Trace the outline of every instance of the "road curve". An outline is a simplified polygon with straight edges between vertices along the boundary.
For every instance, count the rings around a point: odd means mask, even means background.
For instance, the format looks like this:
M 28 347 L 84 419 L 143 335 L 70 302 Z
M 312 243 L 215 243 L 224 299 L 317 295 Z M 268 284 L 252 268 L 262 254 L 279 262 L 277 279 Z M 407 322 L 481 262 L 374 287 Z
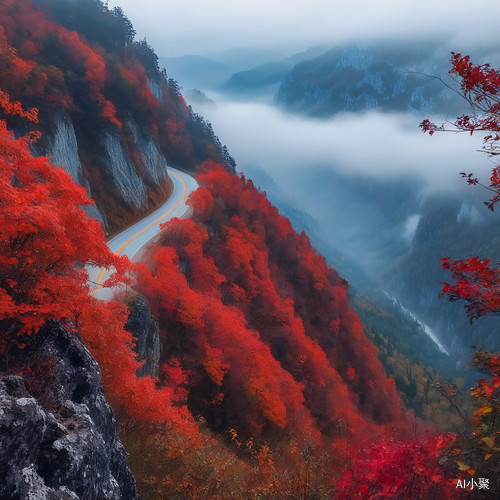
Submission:
M 145 218 L 116 236 L 107 243 L 109 248 L 117 255 L 126 255 L 131 259 L 143 246 L 160 232 L 159 225 L 172 218 L 183 216 L 189 208 L 186 204 L 186 200 L 190 193 L 196 190 L 199 186 L 196 180 L 191 176 L 179 170 L 168 166 L 168 173 L 174 184 L 174 188 L 171 196 L 163 206 Z M 88 268 L 89 276 L 89 280 L 95 284 L 92 294 L 101 299 L 108 299 L 111 295 L 111 290 L 104 288 L 100 285 L 109 277 L 106 269 Z

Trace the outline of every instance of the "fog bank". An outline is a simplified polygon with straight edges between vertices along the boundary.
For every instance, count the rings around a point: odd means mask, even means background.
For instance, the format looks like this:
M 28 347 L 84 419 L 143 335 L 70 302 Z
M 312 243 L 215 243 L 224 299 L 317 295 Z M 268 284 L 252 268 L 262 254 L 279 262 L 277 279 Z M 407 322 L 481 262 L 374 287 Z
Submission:
M 313 165 L 350 174 L 359 174 L 375 178 L 409 178 L 421 183 L 429 190 L 453 190 L 462 188 L 465 184 L 457 174 L 462 171 L 473 172 L 484 180 L 488 180 L 491 164 L 486 155 L 475 152 L 482 147 L 481 134 L 471 137 L 467 134 L 437 133 L 432 137 L 421 132 L 418 124 L 422 120 L 420 116 L 373 111 L 364 113 L 341 113 L 328 120 L 313 119 L 286 113 L 275 107 L 261 103 L 246 103 L 226 101 L 219 95 L 209 95 L 216 103 L 215 107 L 203 107 L 199 110 L 212 122 L 215 131 L 242 168 L 247 164 L 258 164 L 278 182 L 283 182 L 291 175 L 308 175 L 308 171 Z M 440 124 L 446 117 L 428 117 Z

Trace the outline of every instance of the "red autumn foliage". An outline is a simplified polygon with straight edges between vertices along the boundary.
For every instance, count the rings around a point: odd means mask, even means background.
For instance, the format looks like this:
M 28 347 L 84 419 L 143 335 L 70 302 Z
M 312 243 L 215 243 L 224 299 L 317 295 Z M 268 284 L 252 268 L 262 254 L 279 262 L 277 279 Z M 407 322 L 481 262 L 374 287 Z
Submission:
M 29 149 L 26 137 L 15 139 L 7 129 L 5 121 L 0 121 L 0 145 L 1 239 L 0 264 L 2 271 L 0 282 L 1 307 L 0 319 L 9 319 L 21 327 L 21 332 L 36 331 L 48 319 L 61 320 L 72 316 L 77 302 L 88 295 L 88 287 L 85 283 L 87 272 L 75 264 L 122 268 L 127 264 L 112 254 L 105 244 L 102 229 L 97 221 L 88 217 L 81 207 L 91 203 L 82 187 L 76 186 L 69 175 L 65 171 L 50 164 L 47 158 L 34 158 Z M 19 112 L 19 103 L 10 103 L 5 93 L 0 93 L 0 103 L 7 113 L 17 113 L 36 122 L 36 111 Z M 81 221 L 85 228 L 75 225 L 75 221 Z
M 450 446 L 456 436 L 452 434 L 435 437 L 405 440 L 383 439 L 360 451 L 353 453 L 352 465 L 347 467 L 343 475 L 337 484 L 337 489 L 334 500 L 368 500 L 383 499 L 406 500 L 434 500 L 462 498 L 464 493 L 456 488 L 457 480 L 454 476 L 449 477 L 440 465 L 438 461 L 441 450 Z
M 52 109 L 60 108 L 74 112 L 89 110 L 75 109 L 74 94 L 75 90 L 81 93 L 82 84 L 70 91 L 68 83 L 81 76 L 87 83 L 88 96 L 97 106 L 100 118 L 112 124 L 119 130 L 131 109 L 141 116 L 155 133 L 167 134 L 162 140 L 166 149 L 173 149 L 178 156 L 183 150 L 188 157 L 193 151 L 189 135 L 185 131 L 185 121 L 192 114 L 180 96 L 172 96 L 168 85 L 163 85 L 164 102 L 160 103 L 153 95 L 149 86 L 149 77 L 140 61 L 128 51 L 120 56 L 108 54 L 97 45 L 90 46 L 77 32 L 70 31 L 47 18 L 45 13 L 39 12 L 30 0 L 8 1 L 0 3 L 0 86 L 14 97 L 24 102 L 37 103 L 43 99 L 44 105 Z M 174 126 L 163 128 L 159 122 L 165 123 L 167 117 Z M 118 110 L 113 100 L 119 101 L 120 108 L 125 104 L 130 108 Z M 116 115 L 122 114 L 121 121 Z
M 488 259 L 482 260 L 477 257 L 469 258 L 465 260 L 455 260 L 452 264 L 447 256 L 442 259 L 443 269 L 449 269 L 452 273 L 453 284 L 444 283 L 442 294 L 448 297 L 450 301 L 465 300 L 467 303 L 465 307 L 471 323 L 475 319 L 488 314 L 500 314 L 500 269 L 497 267 L 490 267 Z
M 43 14 L 35 10 L 30 0 L 8 0 L 0 4 L 0 24 L 3 28 L 5 35 L 3 41 L 4 51 L 8 51 L 7 40 L 9 44 L 26 55 L 32 55 L 43 64 L 41 54 L 52 44 L 55 39 L 71 63 L 75 64 L 82 68 L 89 85 L 89 97 L 99 105 L 102 118 L 120 129 L 122 124 L 116 117 L 116 109 L 112 102 L 104 97 L 103 90 L 106 82 L 109 78 L 105 62 L 101 54 L 87 45 L 76 32 L 70 32 L 65 28 L 45 18 Z M 38 63 L 33 60 L 26 62 L 14 55 L 10 58 L 15 64 L 17 68 L 0 81 L 0 85 L 16 97 L 21 99 L 24 95 L 33 93 L 33 83 L 30 88 L 29 79 L 38 78 L 38 91 L 34 97 L 41 98 L 46 90 L 51 92 L 47 74 L 42 71 L 37 75 L 30 75 Z M 66 96 L 53 104 L 70 104 L 71 98 Z M 15 77 L 22 73 L 21 80 Z M 45 85 L 41 82 L 45 79 Z
M 115 256 L 106 245 L 100 224 L 94 219 L 90 219 L 81 207 L 92 203 L 81 186 L 76 185 L 65 171 L 50 164 L 46 157 L 34 158 L 28 147 L 28 138 L 22 137 L 17 139 L 7 130 L 5 121 L 0 121 L 0 250 L 0 345 L 3 351 L 17 341 L 16 337 L 23 333 L 36 334 L 40 326 L 48 320 L 58 320 L 66 324 L 68 328 L 79 330 L 85 343 L 101 367 L 103 383 L 107 396 L 117 410 L 125 412 L 130 419 L 146 423 L 158 422 L 175 425 L 178 431 L 192 437 L 196 434 L 197 428 L 186 409 L 173 404 L 176 399 L 175 388 L 169 387 L 157 389 L 151 377 L 137 378 L 136 371 L 140 366 L 131 348 L 133 342 L 132 335 L 123 329 L 127 317 L 126 308 L 115 302 L 104 303 L 91 297 L 86 266 L 114 268 L 123 276 L 129 265 L 128 259 Z M 18 102 L 11 102 L 6 94 L 0 91 L 0 104 L 6 113 L 21 115 L 36 123 L 36 110 L 23 111 Z
M 158 106 L 159 103 L 152 93 L 148 85 L 149 78 L 143 66 L 138 60 L 128 56 L 123 64 L 120 64 L 120 70 L 122 75 L 129 83 L 133 88 L 135 92 L 135 97 L 137 106 L 142 113 L 150 114 L 152 109 Z M 149 117 L 151 120 L 155 118 Z
M 450 74 L 458 81 L 458 93 L 468 102 L 471 109 L 471 115 L 464 115 L 451 122 L 453 130 L 472 133 L 480 131 L 488 132 L 484 139 L 483 150 L 493 158 L 498 154 L 500 135 L 500 70 L 492 69 L 488 64 L 474 65 L 468 56 L 452 53 Z M 442 295 L 446 296 L 452 301 L 463 300 L 467 303 L 465 307 L 471 323 L 475 319 L 488 314 L 500 314 L 500 268 L 490 266 L 489 260 L 476 257 L 450 262 L 449 257 L 442 257 L 443 269 L 449 269 L 452 273 L 453 284 L 443 283 Z M 468 185 L 481 185 L 493 193 L 492 198 L 484 204 L 493 211 L 495 206 L 500 202 L 500 165 L 494 165 L 489 185 L 484 185 L 470 173 L 461 172 L 462 177 L 467 179 Z M 425 119 L 420 125 L 423 131 L 432 134 L 436 131 L 444 130 L 445 126 L 438 127 Z
M 500 390 L 500 356 L 473 346 L 476 350 L 472 359 L 471 367 L 487 374 L 491 380 L 479 379 L 471 390 L 472 402 L 476 408 L 467 430 L 456 436 L 452 451 L 446 458 L 453 458 L 460 470 L 463 488 L 470 488 L 470 497 L 474 498 L 473 493 L 475 478 L 483 481 L 483 489 L 487 490 L 483 497 L 480 491 L 477 498 L 492 498 L 498 496 L 497 480 L 500 461 L 497 444 L 497 439 L 500 429 L 498 416 L 500 412 L 498 401 Z M 483 150 L 494 158 L 498 153 L 500 134 L 500 70 L 494 70 L 488 64 L 474 65 L 468 56 L 453 53 L 451 74 L 459 81 L 458 93 L 469 103 L 472 114 L 459 117 L 452 125 L 456 131 L 466 131 L 472 134 L 477 131 L 486 131 Z M 488 259 L 480 259 L 476 257 L 450 262 L 449 256 L 441 259 L 443 268 L 451 271 L 454 284 L 444 283 L 442 294 L 451 301 L 464 300 L 470 322 L 488 314 L 500 315 L 500 266 L 491 267 Z M 467 179 L 469 185 L 480 185 L 493 192 L 492 198 L 484 204 L 491 210 L 500 202 L 500 165 L 496 164 L 493 168 L 489 186 L 484 185 L 471 174 L 461 173 L 462 177 Z M 424 132 L 428 131 L 432 135 L 435 131 L 444 130 L 444 126 L 437 127 L 426 119 L 421 125 Z M 488 484 L 491 478 L 493 484 Z
M 211 193 L 207 188 L 199 187 L 196 191 L 192 193 L 187 201 L 187 204 L 192 207 L 193 211 L 192 217 L 194 221 L 199 222 L 204 222 L 209 218 L 213 208 L 213 198 Z
M 332 443 L 337 443 L 340 436 L 360 441 L 372 434 L 395 429 L 404 433 L 408 428 L 408 420 L 392 380 L 386 380 L 375 351 L 364 335 L 360 321 L 348 304 L 345 283 L 312 248 L 307 237 L 296 233 L 289 223 L 249 181 L 231 174 L 213 161 L 207 161 L 200 170 L 199 181 L 202 187 L 190 197 L 194 220 L 171 220 L 163 225 L 161 245 L 155 248 L 151 264 L 139 272 L 138 289 L 147 296 L 162 327 L 166 358 L 173 355 L 190 374 L 188 405 L 194 413 L 202 407 L 208 422 L 217 429 L 231 425 L 246 437 L 272 432 L 273 428 L 285 428 L 299 435 L 323 436 Z
M 226 277 L 228 283 L 235 284 L 244 290 L 248 303 L 242 306 L 250 325 L 260 332 L 262 338 L 269 343 L 275 356 L 291 373 L 304 372 L 299 379 L 311 384 L 315 379 L 320 386 L 313 390 L 325 398 L 325 408 L 314 402 L 322 399 L 314 397 L 310 403 L 314 416 L 317 411 L 320 423 L 328 413 L 352 422 L 352 428 L 358 428 L 355 422 L 357 410 L 362 412 L 364 418 L 383 425 L 392 422 L 404 428 L 405 416 L 392 382 L 384 378 L 380 363 L 372 346 L 363 333 L 361 322 L 349 306 L 344 282 L 312 248 L 306 235 L 295 233 L 290 224 L 269 202 L 263 193 L 259 193 L 251 182 L 229 175 L 221 166 L 208 165 L 200 171 L 199 182 L 211 191 L 214 198 L 223 202 L 231 227 L 221 223 L 225 218 L 213 214 L 209 222 L 220 221 L 219 241 L 212 251 L 217 265 Z M 332 410 L 327 410 L 331 392 L 341 392 L 347 390 L 356 410 L 343 397 L 331 402 Z M 351 379 L 347 374 L 349 367 L 355 367 L 357 375 Z M 296 358 L 305 355 L 306 361 L 297 368 Z M 331 330 L 332 321 L 338 321 L 338 332 Z M 324 424 L 326 428 L 332 426 L 330 418 Z
M 483 141 L 483 151 L 494 158 L 498 153 L 500 134 L 500 70 L 491 69 L 490 64 L 476 65 L 471 62 L 469 56 L 463 56 L 459 53 L 452 53 L 451 63 L 453 68 L 448 72 L 457 82 L 458 88 L 454 90 L 470 105 L 471 114 L 458 117 L 455 121 L 447 122 L 451 126 L 451 130 L 458 132 L 467 132 L 471 135 L 475 132 L 487 132 Z M 466 178 L 469 185 L 479 184 L 493 192 L 492 198 L 484 204 L 493 211 L 495 206 L 500 202 L 500 164 L 493 168 L 489 186 L 484 185 L 470 173 L 461 172 L 461 177 Z M 438 126 L 426 119 L 420 125 L 424 133 L 428 131 L 431 136 L 437 131 L 441 131 L 447 129 L 445 124 Z
M 305 418 L 306 411 L 301 407 L 302 397 L 300 388 L 272 357 L 267 346 L 260 342 L 256 333 L 248 329 L 243 317 L 237 310 L 225 307 L 215 293 L 207 293 L 189 286 L 185 276 L 180 272 L 178 256 L 172 248 L 158 247 L 148 269 L 142 266 L 138 278 L 139 289 L 146 295 L 155 315 L 166 330 L 163 340 L 164 348 L 183 360 L 185 369 L 196 373 L 190 385 L 203 385 L 204 405 L 217 397 L 222 390 L 224 397 L 223 406 L 232 408 L 226 418 L 231 422 L 244 423 L 253 434 L 258 434 L 267 422 L 282 428 L 301 418 Z M 179 245 L 179 235 L 170 232 L 174 245 Z M 193 249 L 194 243 L 190 241 L 188 251 L 192 255 L 196 253 Z M 179 221 L 174 219 L 171 225 L 179 227 Z M 219 396 L 215 404 L 220 405 L 222 400 Z M 195 390 L 191 388 L 194 397 L 198 397 Z M 188 237 L 187 231 L 181 236 Z M 195 224 L 188 220 L 187 225 Z

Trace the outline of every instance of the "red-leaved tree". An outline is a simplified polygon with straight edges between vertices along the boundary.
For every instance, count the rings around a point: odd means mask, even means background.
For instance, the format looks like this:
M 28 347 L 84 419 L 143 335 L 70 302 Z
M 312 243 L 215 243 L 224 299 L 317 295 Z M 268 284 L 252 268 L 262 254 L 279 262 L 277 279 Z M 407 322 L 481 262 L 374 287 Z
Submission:
M 483 498 L 497 498 L 500 490 L 500 482 L 498 475 L 500 460 L 498 447 L 500 428 L 500 353 L 492 353 L 477 347 L 472 359 L 471 367 L 484 373 L 490 380 L 480 379 L 471 391 L 472 401 L 475 407 L 474 415 L 470 422 L 471 431 L 457 436 L 451 455 L 459 467 L 462 478 L 474 477 L 485 478 L 490 482 Z M 464 115 L 451 122 L 447 122 L 456 132 L 485 132 L 483 150 L 494 160 L 500 153 L 500 70 L 492 69 L 488 64 L 474 65 L 468 56 L 452 53 L 450 74 L 456 79 L 458 86 L 456 90 L 470 105 L 470 115 Z M 476 257 L 451 262 L 449 257 L 442 257 L 443 268 L 452 271 L 452 283 L 443 283 L 442 295 L 448 297 L 450 301 L 464 300 L 470 322 L 485 315 L 500 315 L 500 266 L 490 266 L 490 260 Z M 471 173 L 461 172 L 462 177 L 466 178 L 469 185 L 480 185 L 491 192 L 492 196 L 485 204 L 491 211 L 500 201 L 500 163 L 495 162 L 489 184 L 483 184 Z M 425 119 L 420 125 L 423 131 L 432 134 L 437 131 L 446 130 L 446 123 L 439 127 Z
M 442 450 L 447 448 L 454 442 L 454 434 L 450 434 L 437 437 L 421 438 L 414 438 L 406 441 L 385 438 L 369 446 L 354 453 L 351 465 L 347 467 L 337 485 L 335 500 L 368 500 L 382 499 L 405 500 L 435 500 L 459 498 L 462 491 L 457 493 L 456 480 L 450 479 L 439 464 L 439 456 Z
M 8 131 L 4 120 L 0 121 L 0 321 L 5 324 L 5 319 L 21 333 L 36 332 L 47 319 L 65 320 L 74 317 L 76 307 L 89 302 L 86 265 L 124 269 L 128 262 L 115 256 L 105 244 L 102 228 L 96 219 L 90 219 L 81 207 L 91 203 L 84 189 L 73 182 L 70 175 L 63 170 L 52 165 L 46 157 L 34 158 L 27 144 L 38 134 L 33 134 L 15 139 L 12 133 Z M 37 121 L 36 111 L 23 112 L 18 102 L 10 102 L 8 95 L 0 91 L 0 105 L 6 113 L 21 115 L 33 122 Z
M 16 139 L 7 128 L 5 120 L 0 120 L 0 352 L 19 346 L 18 335 L 35 334 L 47 320 L 59 320 L 71 329 L 77 328 L 81 334 L 85 344 L 99 364 L 106 395 L 115 409 L 126 414 L 130 420 L 149 424 L 157 422 L 174 428 L 182 434 L 192 437 L 196 434 L 197 428 L 186 409 L 174 405 L 175 387 L 157 388 L 151 377 L 137 378 L 136 373 L 140 365 L 132 349 L 134 338 L 123 328 L 127 318 L 126 307 L 115 302 L 104 302 L 91 297 L 86 266 L 113 268 L 124 277 L 129 265 L 128 259 L 115 256 L 107 246 L 99 222 L 88 217 L 82 207 L 92 203 L 81 186 L 76 185 L 64 170 L 52 165 L 46 157 L 34 158 L 27 144 L 40 134 L 36 133 Z M 0 91 L 0 106 L 5 114 L 14 114 L 37 123 L 37 110 L 24 111 L 18 102 L 11 102 L 8 95 Z
M 494 160 L 500 153 L 500 70 L 492 69 L 489 64 L 475 65 L 470 61 L 470 57 L 452 53 L 450 74 L 457 82 L 456 91 L 469 103 L 470 114 L 462 115 L 454 121 L 450 121 L 438 126 L 426 119 L 419 126 L 431 135 L 437 131 L 450 130 L 469 133 L 484 132 L 483 149 Z M 500 314 L 500 268 L 489 266 L 489 260 L 482 260 L 477 257 L 450 262 L 449 257 L 444 257 L 442 261 L 444 269 L 449 269 L 452 273 L 453 284 L 444 283 L 443 294 L 452 301 L 463 300 L 467 302 L 466 309 L 471 322 L 485 314 Z M 484 203 L 491 211 L 500 201 L 500 163 L 496 162 L 492 170 L 489 184 L 484 184 L 471 173 L 461 172 L 462 177 L 466 178 L 469 185 L 480 185 L 492 193 L 491 198 Z

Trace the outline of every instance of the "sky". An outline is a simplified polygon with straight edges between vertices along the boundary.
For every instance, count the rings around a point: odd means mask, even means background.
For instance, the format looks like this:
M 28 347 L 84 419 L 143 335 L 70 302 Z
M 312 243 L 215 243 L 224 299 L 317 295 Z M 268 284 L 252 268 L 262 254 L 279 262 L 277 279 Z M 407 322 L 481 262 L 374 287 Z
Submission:
M 485 0 L 476 4 L 454 0 L 422 0 L 418 2 L 405 0 L 355 0 L 350 2 L 335 0 L 255 0 L 242 2 L 238 0 L 185 0 L 181 1 L 147 0 L 109 0 L 109 7 L 119 5 L 134 24 L 140 39 L 146 37 L 159 56 L 179 56 L 187 54 L 204 54 L 236 48 L 255 47 L 275 47 L 291 54 L 312 45 L 364 39 L 388 38 L 445 39 L 460 52 L 464 46 L 497 44 L 498 22 L 500 15 L 500 3 L 496 0 Z

